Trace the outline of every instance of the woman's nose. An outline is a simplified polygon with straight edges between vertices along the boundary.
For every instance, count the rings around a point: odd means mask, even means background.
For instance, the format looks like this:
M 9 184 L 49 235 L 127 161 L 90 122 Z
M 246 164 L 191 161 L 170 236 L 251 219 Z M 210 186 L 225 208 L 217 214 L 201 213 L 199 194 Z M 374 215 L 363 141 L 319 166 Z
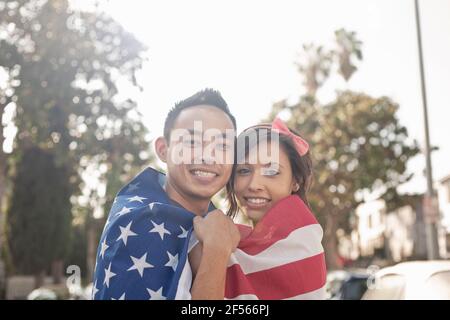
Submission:
M 254 172 L 252 175 L 250 182 L 248 186 L 249 190 L 252 191 L 256 191 L 263 190 L 264 188 L 262 181 L 261 176 L 258 172 Z

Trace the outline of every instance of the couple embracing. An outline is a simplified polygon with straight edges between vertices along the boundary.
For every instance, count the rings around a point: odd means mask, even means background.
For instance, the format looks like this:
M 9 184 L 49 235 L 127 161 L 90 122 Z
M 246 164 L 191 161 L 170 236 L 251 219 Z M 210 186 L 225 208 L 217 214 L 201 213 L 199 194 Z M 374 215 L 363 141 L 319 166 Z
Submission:
M 312 168 L 308 143 L 277 118 L 270 124 L 256 125 L 245 130 L 236 138 L 236 121 L 219 92 L 207 88 L 176 104 L 167 115 L 164 126 L 164 134 L 155 141 L 155 153 L 167 166 L 166 175 L 150 167 L 144 170 L 120 190 L 110 211 L 98 248 L 92 297 L 97 300 L 198 299 L 323 299 L 325 295 L 326 268 L 322 244 L 323 231 L 309 208 L 307 193 L 312 177 Z M 227 198 L 227 208 L 224 212 L 214 207 L 210 199 L 225 187 Z M 242 212 L 253 225 L 247 226 L 233 222 L 238 212 Z

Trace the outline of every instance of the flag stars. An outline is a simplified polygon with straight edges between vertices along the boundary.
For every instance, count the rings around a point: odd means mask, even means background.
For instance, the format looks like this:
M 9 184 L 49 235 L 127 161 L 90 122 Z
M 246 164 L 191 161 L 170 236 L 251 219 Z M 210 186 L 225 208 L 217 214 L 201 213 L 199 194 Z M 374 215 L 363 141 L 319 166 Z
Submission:
M 97 281 L 95 281 L 95 282 L 92 289 L 92 299 L 95 299 L 95 295 L 97 294 L 99 290 L 97 288 Z
M 180 235 L 178 235 L 178 238 L 187 238 L 188 232 L 189 231 L 185 230 L 181 225 L 180 227 L 182 231 Z
M 144 271 L 147 268 L 151 268 L 155 267 L 153 265 L 146 262 L 147 257 L 147 253 L 146 253 L 140 258 L 136 258 L 132 256 L 130 256 L 130 257 L 133 262 L 133 266 L 130 267 L 127 271 L 137 270 L 141 277 L 143 277 Z
M 113 300 L 125 300 L 125 293 L 123 293 L 118 299 L 112 298 L 110 299 Z
M 147 290 L 150 296 L 149 300 L 166 300 L 166 297 L 162 295 L 163 286 L 156 291 L 154 291 L 152 290 L 147 288 Z
M 120 217 L 121 216 L 127 214 L 131 212 L 133 208 L 129 208 L 125 206 L 120 210 L 120 211 L 116 213 L 116 216 Z
M 160 236 L 162 241 L 163 239 L 164 241 L 164 235 L 166 234 L 170 235 L 171 233 L 164 227 L 164 223 L 158 224 L 154 223 L 156 222 L 151 221 L 154 227 L 154 228 L 149 231 L 151 233 L 158 233 Z
M 134 191 L 139 189 L 139 185 L 140 183 L 138 182 L 136 183 L 130 183 L 128 187 L 126 192 L 129 193 L 133 192 Z
M 133 196 L 135 197 L 131 197 L 127 199 L 129 201 L 127 202 L 132 202 L 136 201 L 142 203 L 144 202 L 142 201 L 148 199 L 143 197 L 137 196 Z
M 164 265 L 170 267 L 174 270 L 172 271 L 176 271 L 176 269 L 178 265 L 178 255 L 177 253 L 174 257 L 170 252 L 166 251 L 169 258 L 169 261 Z
M 120 235 L 117 239 L 116 241 L 122 240 L 126 247 L 128 237 L 133 236 L 137 236 L 137 234 L 132 231 L 131 230 L 131 226 L 132 222 L 131 222 L 125 227 L 119 226 L 121 234 Z
M 105 274 L 104 283 L 102 284 L 106 284 L 106 287 L 109 288 L 109 283 L 111 278 L 112 278 L 117 275 L 111 271 L 111 263 L 110 263 L 108 268 L 106 269 L 105 270 Z
M 102 258 L 103 260 L 104 258 L 105 251 L 110 247 L 106 244 L 106 238 L 105 238 L 101 245 L 100 255 Z

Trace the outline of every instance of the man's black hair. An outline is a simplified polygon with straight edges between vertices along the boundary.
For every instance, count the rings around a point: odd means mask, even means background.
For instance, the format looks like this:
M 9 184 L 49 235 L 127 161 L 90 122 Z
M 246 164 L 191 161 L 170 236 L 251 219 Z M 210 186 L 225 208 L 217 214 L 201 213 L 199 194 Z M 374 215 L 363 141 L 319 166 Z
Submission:
M 226 102 L 221 95 L 219 91 L 210 88 L 206 88 L 183 100 L 176 103 L 174 107 L 169 111 L 165 120 L 164 129 L 164 136 L 167 141 L 170 142 L 170 133 L 174 125 L 176 119 L 180 113 L 182 111 L 190 107 L 202 105 L 209 105 L 217 108 L 223 111 L 231 120 L 235 130 L 236 128 L 236 121 L 234 117 L 231 113 Z

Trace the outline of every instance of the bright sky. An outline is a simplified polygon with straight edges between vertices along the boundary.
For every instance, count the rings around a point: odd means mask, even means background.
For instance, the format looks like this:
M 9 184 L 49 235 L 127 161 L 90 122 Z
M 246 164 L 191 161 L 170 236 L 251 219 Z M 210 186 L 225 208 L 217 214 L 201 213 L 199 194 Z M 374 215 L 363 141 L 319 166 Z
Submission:
M 212 87 L 221 91 L 237 119 L 239 131 L 256 123 L 268 114 L 273 102 L 285 98 L 296 99 L 303 90 L 294 62 L 302 44 L 312 42 L 330 47 L 333 43 L 335 30 L 342 28 L 357 32 L 359 39 L 363 41 L 363 60 L 358 71 L 348 84 L 338 78 L 332 78 L 318 94 L 323 103 L 333 99 L 335 88 L 362 91 L 375 96 L 387 95 L 400 104 L 399 120 L 408 128 L 411 137 L 418 140 L 422 147 L 424 140 L 416 32 L 413 0 L 319 0 L 313 1 L 261 0 L 229 1 L 205 0 L 175 1 L 110 0 L 105 9 L 149 47 L 149 61 L 140 76 L 144 91 L 139 98 L 139 106 L 153 137 L 160 135 L 166 113 L 176 102 L 205 87 Z M 450 174 L 450 65 L 450 0 L 421 0 L 422 30 L 432 144 L 441 148 L 433 156 L 433 173 L 435 180 Z M 425 191 L 426 184 L 422 173 L 425 166 L 424 156 L 419 156 L 410 163 L 410 171 L 415 172 L 417 177 L 403 191 Z

